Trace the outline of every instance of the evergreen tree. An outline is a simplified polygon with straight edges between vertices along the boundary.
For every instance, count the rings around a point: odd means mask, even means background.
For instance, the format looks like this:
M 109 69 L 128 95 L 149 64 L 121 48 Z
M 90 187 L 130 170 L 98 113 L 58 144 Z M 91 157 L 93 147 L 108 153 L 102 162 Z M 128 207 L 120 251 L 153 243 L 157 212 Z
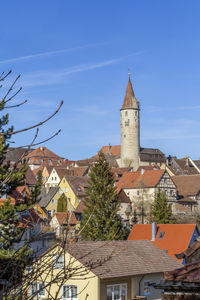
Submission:
M 67 198 L 64 193 L 63 193 L 58 200 L 57 207 L 57 212 L 67 212 Z
M 154 202 L 152 206 L 152 220 L 159 224 L 166 224 L 175 223 L 175 221 L 170 207 L 167 202 L 166 196 L 165 196 L 164 192 L 159 189 L 157 194 L 156 194 Z
M 37 174 L 37 181 L 35 186 L 31 194 L 31 196 L 34 202 L 36 202 L 38 198 L 39 194 L 40 196 L 42 185 L 42 172 L 40 169 Z
M 120 217 L 118 214 L 120 204 L 119 199 L 114 186 L 115 182 L 114 176 L 104 155 L 100 152 L 98 160 L 94 166 L 93 166 L 89 175 L 89 185 L 87 189 L 87 196 L 84 202 L 86 207 L 83 213 L 82 218 L 81 225 L 82 233 L 82 238 L 86 240 L 116 240 L 125 238 L 126 233 Z

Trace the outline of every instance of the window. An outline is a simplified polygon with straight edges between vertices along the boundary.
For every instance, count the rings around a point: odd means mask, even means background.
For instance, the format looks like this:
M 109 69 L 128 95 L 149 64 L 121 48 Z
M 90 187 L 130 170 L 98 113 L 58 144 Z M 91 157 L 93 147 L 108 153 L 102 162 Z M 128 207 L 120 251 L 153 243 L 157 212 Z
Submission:
M 55 199 L 52 199 L 52 203 L 54 204 L 55 203 Z
M 51 210 L 48 210 L 47 212 L 49 219 L 51 216 Z
M 36 283 L 32 283 L 31 286 L 31 296 L 35 296 L 43 298 L 45 297 L 45 292 L 44 285 L 42 283 L 38 283 L 38 282 Z
M 125 120 L 125 126 L 129 126 L 130 119 L 129 121 L 129 118 L 126 122 Z
M 163 237 L 165 233 L 166 232 L 160 232 L 158 239 L 159 240 L 161 240 Z
M 151 295 L 152 293 L 152 286 L 148 284 L 151 284 L 151 280 L 147 280 L 149 281 L 144 281 L 144 295 Z
M 57 179 L 57 177 L 55 177 L 55 182 Z
M 40 159 L 40 162 L 43 163 L 44 163 L 44 159 Z
M 127 298 L 127 284 L 117 284 L 115 285 L 108 285 L 107 288 L 107 300 L 126 300 Z
M 125 116 L 128 116 L 128 111 L 125 111 Z
M 63 194 L 63 192 L 61 188 L 59 190 L 60 195 L 61 194 Z
M 140 194 L 140 191 L 138 189 L 137 191 L 137 196 L 141 195 Z
M 54 267 L 55 269 L 62 268 L 64 265 L 64 256 L 62 255 L 56 255 L 54 258 L 55 262 L 54 260 Z
M 78 290 L 76 285 L 64 285 L 63 288 L 63 294 L 62 298 L 68 300 L 78 300 Z
M 68 192 L 68 188 L 66 186 L 65 190 L 66 194 Z

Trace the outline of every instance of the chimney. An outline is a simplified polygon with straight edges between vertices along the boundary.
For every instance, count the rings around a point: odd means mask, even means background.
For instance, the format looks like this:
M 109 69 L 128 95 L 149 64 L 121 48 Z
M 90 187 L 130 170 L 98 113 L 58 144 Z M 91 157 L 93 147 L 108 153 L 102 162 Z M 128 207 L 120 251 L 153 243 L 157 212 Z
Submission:
M 152 225 L 152 240 L 150 241 L 155 241 L 157 230 L 157 226 L 156 222 L 153 222 Z
M 143 175 L 145 171 L 145 169 L 141 168 L 141 175 Z
M 110 143 L 108 145 L 108 154 L 111 155 L 111 149 L 112 147 Z

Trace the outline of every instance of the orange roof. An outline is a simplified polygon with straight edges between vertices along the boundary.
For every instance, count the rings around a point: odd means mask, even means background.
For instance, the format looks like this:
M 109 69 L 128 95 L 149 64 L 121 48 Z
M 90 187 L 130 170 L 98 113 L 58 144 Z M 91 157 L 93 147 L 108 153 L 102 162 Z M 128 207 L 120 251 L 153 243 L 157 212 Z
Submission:
M 69 225 L 75 225 L 77 224 L 77 220 L 74 213 L 72 212 L 58 212 L 53 216 L 56 216 L 57 219 L 59 224 L 61 225 L 64 224 L 62 225 L 67 225 L 69 221 Z
M 118 183 L 116 183 L 117 189 L 119 190 L 123 188 L 131 189 L 131 188 L 150 187 L 155 187 L 158 183 L 163 175 L 165 171 L 166 170 L 161 170 L 157 169 L 155 170 L 144 170 L 144 174 L 141 170 L 134 172 L 125 172 L 122 176 Z
M 178 260 L 175 255 L 180 253 L 184 251 L 188 248 L 190 242 L 194 231 L 196 227 L 196 224 L 157 224 L 157 231 L 155 241 L 152 241 L 152 243 L 162 250 L 166 250 L 169 255 Z M 152 240 L 152 224 L 135 224 L 133 227 L 131 232 L 127 240 Z M 161 232 L 164 232 L 162 239 L 158 239 Z
M 0 206 L 4 205 L 5 202 L 9 201 L 9 199 L 2 199 L 1 197 L 0 202 Z M 15 199 L 9 196 L 11 201 L 11 204 L 14 205 L 15 205 Z
M 34 150 L 26 156 L 26 158 L 37 157 L 42 157 L 40 158 L 44 157 L 53 158 L 61 159 L 61 157 L 60 157 L 56 154 L 49 150 L 48 148 L 44 147 L 38 147 L 38 148 Z
M 114 156 L 120 156 L 121 152 L 121 146 L 119 145 L 115 145 L 111 146 L 103 146 L 100 151 L 101 152 L 105 153 L 109 153 L 109 151 L 111 155 L 112 154 Z

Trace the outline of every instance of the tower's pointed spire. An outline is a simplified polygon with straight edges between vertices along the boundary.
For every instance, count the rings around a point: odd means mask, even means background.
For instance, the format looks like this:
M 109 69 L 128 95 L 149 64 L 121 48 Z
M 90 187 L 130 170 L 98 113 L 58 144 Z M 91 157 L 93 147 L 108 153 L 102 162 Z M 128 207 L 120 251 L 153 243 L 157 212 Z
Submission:
M 123 104 L 122 109 L 131 108 L 138 108 L 139 103 L 138 102 L 138 101 L 135 96 L 132 86 L 130 78 L 130 72 L 129 74 L 129 78 L 126 90 L 126 92 Z

